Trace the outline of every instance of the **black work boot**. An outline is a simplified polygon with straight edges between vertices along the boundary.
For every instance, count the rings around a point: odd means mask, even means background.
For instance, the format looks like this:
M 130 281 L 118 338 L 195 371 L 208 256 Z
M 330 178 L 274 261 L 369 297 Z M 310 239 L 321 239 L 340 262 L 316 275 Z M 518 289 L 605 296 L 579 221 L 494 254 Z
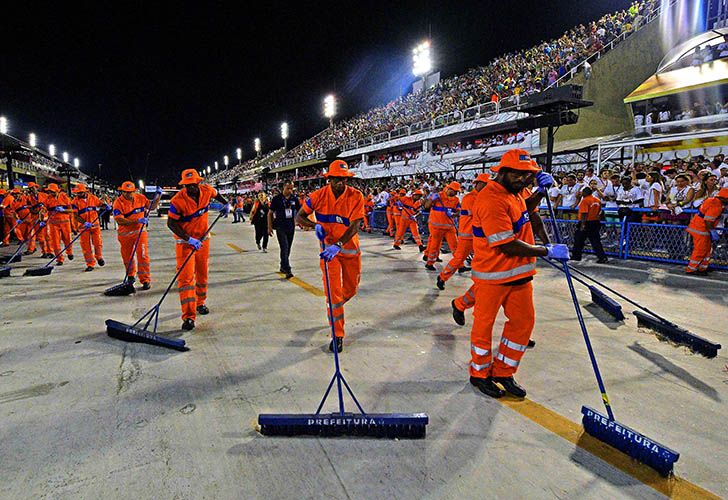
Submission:
M 466 266 L 465 266 L 458 268 L 458 273 L 461 274 L 471 271 L 471 268 Z
M 426 246 L 423 245 L 419 245 L 419 250 L 420 252 L 424 252 L 426 250 Z
M 198 314 L 202 315 L 206 315 L 210 312 L 207 306 L 203 304 L 204 305 L 197 306 L 196 310 Z
M 393 244 L 393 249 L 397 250 L 401 250 L 401 247 L 399 245 L 395 244 L 394 246 Z
M 184 330 L 189 331 L 194 329 L 195 327 L 195 323 L 193 319 L 189 318 L 188 318 L 184 320 L 181 328 Z
M 341 337 L 336 337 L 336 340 L 337 352 L 340 353 L 343 351 L 343 338 Z M 334 352 L 334 341 L 332 340 L 329 345 L 329 348 L 330 352 Z
M 430 271 L 434 271 L 438 270 L 433 266 L 435 265 L 430 264 L 426 264 L 424 268 Z
M 151 283 L 149 282 L 144 282 L 146 283 L 142 283 L 142 285 L 141 289 L 143 290 L 147 290 L 151 289 Z
M 500 383 L 507 392 L 516 397 L 521 398 L 525 398 L 527 393 L 525 389 L 524 389 L 516 382 L 512 376 L 510 377 L 492 377 L 493 382 Z
M 90 272 L 94 270 L 94 267 L 91 266 L 87 266 L 84 271 L 85 272 Z
M 74 255 L 72 254 L 67 254 L 67 257 L 69 261 L 70 261 L 74 260 Z
M 536 344 L 537 343 L 533 340 L 529 339 L 527 346 L 529 348 L 534 348 Z
M 457 325 L 464 326 L 465 324 L 465 318 L 464 311 L 460 311 L 456 306 L 455 304 L 455 300 L 451 300 L 452 312 L 452 316 Z
M 439 290 L 444 290 L 445 288 L 445 282 L 438 274 L 436 285 Z
M 480 391 L 489 396 L 495 398 L 500 398 L 505 395 L 505 391 L 503 390 L 495 384 L 492 377 L 482 378 L 470 377 L 470 383 L 480 390 Z
M 99 266 L 102 267 L 105 265 L 105 260 L 103 259 L 98 259 L 98 261 L 97 261 Z

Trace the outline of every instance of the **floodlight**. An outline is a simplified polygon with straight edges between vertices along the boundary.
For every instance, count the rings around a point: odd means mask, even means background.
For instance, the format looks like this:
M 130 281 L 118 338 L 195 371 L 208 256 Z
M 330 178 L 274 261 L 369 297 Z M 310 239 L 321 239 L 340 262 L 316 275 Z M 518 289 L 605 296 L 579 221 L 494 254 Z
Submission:
M 413 74 L 416 76 L 425 76 L 432 70 L 431 47 L 429 41 L 424 41 L 413 49 Z
M 37 138 L 35 133 L 30 133 L 29 136 L 29 143 L 31 147 L 35 148 L 37 144 Z

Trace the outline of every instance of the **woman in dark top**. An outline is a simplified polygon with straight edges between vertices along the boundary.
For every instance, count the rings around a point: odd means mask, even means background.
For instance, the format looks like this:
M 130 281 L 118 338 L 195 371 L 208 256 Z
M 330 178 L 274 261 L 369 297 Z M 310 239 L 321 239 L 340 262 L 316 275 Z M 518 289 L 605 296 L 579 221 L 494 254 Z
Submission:
M 261 238 L 262 240 L 262 251 L 267 253 L 268 239 L 269 241 L 268 226 L 268 213 L 270 208 L 267 195 L 263 192 L 259 193 L 251 211 L 251 224 L 255 226 L 255 238 L 258 249 L 261 250 Z

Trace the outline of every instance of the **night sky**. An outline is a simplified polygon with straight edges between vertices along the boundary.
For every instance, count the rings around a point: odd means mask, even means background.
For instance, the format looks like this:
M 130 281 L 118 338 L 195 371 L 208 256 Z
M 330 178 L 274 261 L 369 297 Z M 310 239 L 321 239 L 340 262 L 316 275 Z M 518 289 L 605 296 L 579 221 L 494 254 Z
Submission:
M 208 165 L 242 146 L 245 159 L 253 156 L 253 138 L 260 136 L 264 151 L 281 146 L 279 123 L 288 121 L 290 129 L 289 148 L 327 126 L 321 110 L 324 95 L 334 91 L 339 101 L 339 116 L 349 116 L 408 92 L 411 85 L 411 47 L 431 35 L 436 67 L 446 77 L 485 63 L 498 55 L 555 37 L 571 27 L 629 5 L 630 1 L 585 0 L 448 2 L 429 0 L 414 2 L 261 2 L 257 5 L 241 2 L 196 2 L 192 3 L 118 2 L 113 7 L 91 3 L 79 8 L 72 2 L 56 2 L 51 6 L 27 3 L 11 17 L 4 16 L 0 46 L 0 113 L 10 120 L 11 134 L 26 140 L 29 132 L 37 133 L 42 148 L 51 142 L 61 151 L 81 158 L 83 172 L 96 174 L 96 164 L 103 163 L 102 176 L 117 182 L 130 176 L 175 183 L 180 169 Z

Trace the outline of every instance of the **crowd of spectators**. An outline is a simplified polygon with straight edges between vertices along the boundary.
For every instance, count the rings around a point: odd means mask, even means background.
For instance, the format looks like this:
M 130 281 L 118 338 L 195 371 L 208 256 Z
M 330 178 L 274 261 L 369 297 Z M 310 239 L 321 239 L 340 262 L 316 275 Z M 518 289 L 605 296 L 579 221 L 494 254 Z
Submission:
M 728 100 L 722 99 L 711 102 L 705 99 L 696 99 L 692 104 L 685 102 L 666 103 L 658 106 L 649 105 L 636 107 L 634 111 L 634 123 L 636 133 L 650 135 L 657 133 L 672 133 L 691 130 L 698 130 L 702 128 L 721 126 L 725 126 L 725 122 L 728 122 Z M 708 124 L 681 125 L 669 122 L 674 122 L 716 115 L 725 115 L 716 122 Z
M 595 21 L 575 27 L 557 39 L 543 42 L 536 46 L 496 58 L 487 65 L 471 69 L 464 74 L 441 80 L 437 85 L 420 92 L 408 94 L 386 104 L 369 110 L 353 118 L 340 121 L 294 148 L 277 161 L 277 165 L 320 157 L 328 150 L 345 146 L 360 139 L 397 130 L 420 122 L 434 120 L 439 116 L 451 113 L 459 114 L 476 105 L 497 101 L 512 96 L 519 96 L 541 91 L 556 82 L 559 78 L 572 73 L 583 61 L 620 37 L 637 30 L 660 3 L 655 0 L 635 1 L 629 9 L 608 14 Z

